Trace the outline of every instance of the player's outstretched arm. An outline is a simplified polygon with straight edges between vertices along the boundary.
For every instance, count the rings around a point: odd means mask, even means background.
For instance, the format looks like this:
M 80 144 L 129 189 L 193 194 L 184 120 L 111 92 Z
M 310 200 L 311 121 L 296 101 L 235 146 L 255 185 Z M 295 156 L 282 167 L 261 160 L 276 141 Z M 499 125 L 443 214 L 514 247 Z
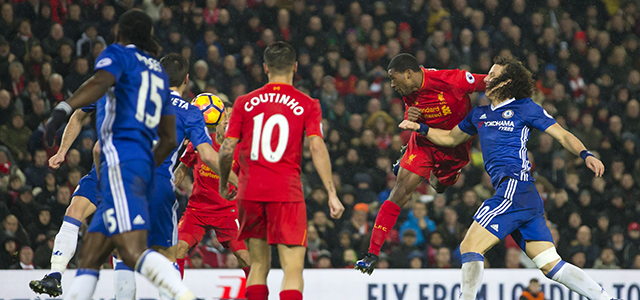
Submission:
M 403 120 L 399 126 L 399 128 L 407 130 L 412 130 L 424 136 L 425 136 L 435 144 L 440 146 L 449 147 L 454 147 L 459 145 L 470 139 L 474 137 L 464 132 L 457 126 L 450 130 L 444 130 L 435 128 L 431 128 L 424 124 L 420 124 L 406 120 Z
M 54 141 L 55 133 L 73 111 L 75 109 L 86 106 L 96 101 L 107 92 L 109 88 L 115 84 L 115 77 L 109 72 L 102 70 L 97 70 L 93 76 L 83 83 L 67 101 L 60 102 L 54 109 L 51 114 L 51 116 L 45 127 L 45 140 L 48 145 L 53 145 Z
M 179 186 L 186 176 L 187 172 L 189 171 L 189 167 L 183 163 L 181 161 L 180 163 L 174 172 L 174 186 L 177 187 Z
M 78 108 L 72 115 L 64 130 L 62 137 L 61 143 L 57 152 L 49 160 L 49 167 L 53 169 L 58 169 L 65 160 L 66 155 L 71 146 L 79 134 L 81 130 L 82 126 L 82 122 L 86 116 L 90 114 L 85 112 Z
M 177 146 L 176 128 L 175 121 L 175 115 L 163 115 L 158 126 L 158 132 L 159 140 L 156 148 L 154 152 L 154 156 L 156 167 L 160 166 L 164 161 Z
M 332 178 L 331 162 L 330 159 L 329 154 L 323 139 L 318 136 L 309 136 L 310 148 L 313 162 L 316 169 L 328 193 L 329 197 L 328 203 L 329 205 L 331 217 L 335 219 L 339 219 L 344 211 L 344 207 L 338 197 Z
M 196 148 L 200 157 L 205 163 L 208 167 L 212 169 L 215 173 L 220 174 L 219 161 L 219 154 L 215 151 L 211 145 L 207 143 L 204 143 L 197 146 Z M 230 172 L 229 177 L 229 182 L 236 187 L 238 186 L 238 177 L 234 172 Z
M 584 160 L 587 167 L 594 172 L 596 177 L 601 177 L 603 174 L 605 169 L 603 163 L 589 152 L 581 141 L 571 133 L 564 129 L 559 124 L 555 123 L 544 131 L 553 137 L 562 144 L 563 147 L 575 155 L 579 155 Z
M 229 190 L 228 184 L 233 162 L 234 152 L 239 140 L 240 139 L 236 138 L 226 137 L 220 149 L 219 158 L 220 176 L 219 185 L 219 191 L 221 196 L 226 199 L 230 199 Z

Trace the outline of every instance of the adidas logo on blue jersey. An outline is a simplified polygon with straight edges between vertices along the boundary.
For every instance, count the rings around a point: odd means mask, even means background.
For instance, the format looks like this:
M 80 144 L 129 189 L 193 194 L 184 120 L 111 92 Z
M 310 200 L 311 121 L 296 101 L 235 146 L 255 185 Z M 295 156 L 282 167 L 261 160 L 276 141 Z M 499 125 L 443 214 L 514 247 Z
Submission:
M 135 225 L 141 225 L 145 224 L 145 222 L 143 218 L 142 219 L 141 215 L 137 215 L 134 219 L 132 223 Z
M 486 114 L 482 114 L 479 119 L 486 119 L 487 118 Z
M 491 228 L 497 232 L 499 231 L 498 228 L 499 230 L 499 225 L 497 224 L 493 224 L 489 226 L 491 227 Z

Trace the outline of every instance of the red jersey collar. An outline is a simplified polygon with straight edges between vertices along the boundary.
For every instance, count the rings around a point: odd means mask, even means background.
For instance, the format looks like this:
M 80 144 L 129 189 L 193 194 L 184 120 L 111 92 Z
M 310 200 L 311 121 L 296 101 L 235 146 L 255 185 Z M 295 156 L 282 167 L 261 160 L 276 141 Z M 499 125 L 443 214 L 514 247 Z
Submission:
M 425 88 L 427 80 L 427 74 L 426 76 L 427 69 L 422 67 L 421 68 L 423 76 L 422 82 L 420 87 L 419 90 L 423 89 L 424 88 Z

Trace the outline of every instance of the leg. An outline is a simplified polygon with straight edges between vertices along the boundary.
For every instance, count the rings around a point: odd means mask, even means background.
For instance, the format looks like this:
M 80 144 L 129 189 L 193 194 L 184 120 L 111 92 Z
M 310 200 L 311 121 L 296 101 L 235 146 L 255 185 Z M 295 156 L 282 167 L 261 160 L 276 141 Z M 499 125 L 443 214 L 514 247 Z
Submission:
M 89 232 L 85 238 L 85 242 L 82 249 L 81 258 L 82 258 L 80 268 L 77 270 L 75 279 L 66 297 L 66 298 L 76 300 L 91 299 L 96 287 L 99 275 L 99 270 L 102 263 L 107 259 L 114 247 L 114 245 L 110 239 L 102 233 L 96 232 Z
M 369 254 L 363 259 L 357 262 L 355 268 L 370 275 L 373 271 L 377 257 L 389 233 L 389 230 L 394 227 L 402 207 L 407 203 L 416 187 L 425 179 L 423 177 L 401 167 L 399 171 L 396 185 L 391 192 L 389 200 L 385 201 L 381 206 L 372 230 Z
M 268 296 L 268 289 L 266 283 L 267 276 L 270 270 L 271 262 L 271 249 L 266 239 L 249 238 L 248 240 L 250 251 L 250 259 L 252 263 L 252 268 L 247 281 L 246 295 L 248 300 L 266 300 Z
M 251 266 L 250 268 L 251 261 L 249 252 L 246 245 L 244 241 L 239 241 L 236 239 L 229 241 L 221 243 L 224 247 L 230 249 L 236 257 L 238 259 L 240 267 L 242 268 L 245 273 L 245 277 L 248 278 L 250 272 Z
M 78 236 L 78 232 L 83 220 L 97 210 L 95 206 L 88 198 L 81 196 L 74 196 L 69 207 L 67 208 L 63 223 L 55 239 L 51 260 L 51 271 L 41 280 L 34 280 L 30 282 L 30 288 L 37 293 L 46 293 L 53 297 L 59 296 L 62 292 L 61 283 L 62 275 L 65 271 L 69 262 L 73 257 L 76 251 Z
M 526 244 L 526 253 L 548 278 L 563 284 L 568 288 L 591 300 L 611 300 L 612 298 L 600 285 L 591 278 L 581 269 L 573 265 L 562 260 L 557 253 L 553 243 L 546 241 L 528 241 Z
M 82 196 L 74 196 L 66 211 L 63 223 L 55 239 L 53 254 L 51 260 L 51 265 L 52 273 L 64 273 L 69 262 L 74 255 L 77 246 L 78 232 L 83 220 L 90 215 L 96 210 L 96 206 L 87 198 Z
M 136 285 L 135 274 L 134 270 L 125 265 L 122 260 L 114 257 L 114 276 L 115 298 L 117 300 L 135 300 L 136 292 Z
M 465 300 L 475 300 L 478 289 L 482 281 L 484 266 L 484 254 L 492 247 L 501 240 L 483 227 L 476 221 L 474 221 L 460 245 L 460 249 L 462 256 L 462 279 L 460 299 Z
M 302 275 L 304 267 L 304 258 L 306 251 L 306 247 L 300 246 L 293 246 L 277 244 L 280 260 L 284 273 L 284 278 L 281 287 L 280 300 L 301 300 L 303 287 L 304 284 Z

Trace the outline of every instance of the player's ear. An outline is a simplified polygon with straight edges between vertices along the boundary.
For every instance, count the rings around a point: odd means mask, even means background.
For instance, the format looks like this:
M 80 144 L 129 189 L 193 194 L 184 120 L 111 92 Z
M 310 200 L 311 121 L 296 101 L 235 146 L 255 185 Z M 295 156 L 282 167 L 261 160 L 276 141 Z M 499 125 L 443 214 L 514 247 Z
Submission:
M 189 74 L 187 73 L 183 82 L 183 85 L 187 86 L 189 83 Z
M 298 61 L 294 62 L 293 69 L 293 73 L 296 73 L 297 71 L 298 66 L 298 62 L 296 62 Z
M 411 78 L 412 74 L 412 71 L 410 69 L 406 69 L 408 70 L 405 70 L 404 75 L 405 73 L 405 77 L 407 80 Z
M 267 66 L 266 63 L 263 63 L 263 67 L 265 74 L 269 74 L 269 71 Z

